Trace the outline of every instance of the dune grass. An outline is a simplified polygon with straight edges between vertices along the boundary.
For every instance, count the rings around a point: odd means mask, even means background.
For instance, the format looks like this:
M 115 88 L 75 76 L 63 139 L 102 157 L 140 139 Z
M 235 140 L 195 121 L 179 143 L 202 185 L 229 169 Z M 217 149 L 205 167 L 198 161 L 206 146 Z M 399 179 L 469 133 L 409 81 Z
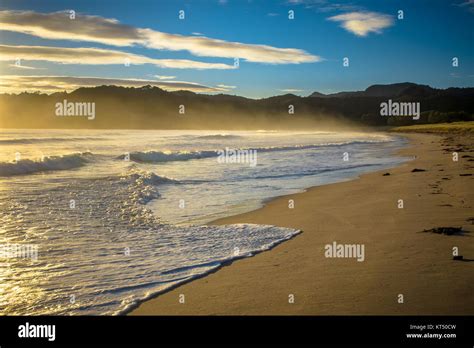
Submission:
M 449 123 L 429 124 L 413 125 L 396 127 L 389 130 L 395 132 L 407 132 L 430 133 L 465 133 L 474 134 L 474 121 L 469 121 L 465 122 L 455 122 Z

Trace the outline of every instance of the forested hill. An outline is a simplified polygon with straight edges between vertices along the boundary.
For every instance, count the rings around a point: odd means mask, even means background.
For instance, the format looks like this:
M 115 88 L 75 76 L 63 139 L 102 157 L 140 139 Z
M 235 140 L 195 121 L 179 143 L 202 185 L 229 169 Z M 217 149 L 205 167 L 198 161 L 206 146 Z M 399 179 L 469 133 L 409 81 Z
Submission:
M 315 92 L 305 98 L 290 94 L 281 95 L 262 99 L 254 99 L 224 94 L 212 95 L 198 94 L 186 91 L 168 92 L 157 87 L 145 86 L 138 88 L 107 86 L 80 88 L 70 93 L 63 92 L 51 94 L 25 93 L 14 95 L 4 94 L 0 95 L 0 127 L 11 128 L 106 128 L 177 129 L 245 129 L 327 127 L 343 124 L 368 125 L 374 126 L 414 124 L 473 120 L 474 110 L 474 88 L 459 88 L 435 89 L 428 86 L 411 83 L 400 83 L 387 85 L 373 85 L 362 91 L 327 94 Z M 389 100 L 400 102 L 413 102 L 420 103 L 421 116 L 418 121 L 408 117 L 380 117 L 380 104 Z M 75 103 L 95 103 L 95 119 L 84 117 L 57 117 L 56 112 L 56 105 L 65 101 Z

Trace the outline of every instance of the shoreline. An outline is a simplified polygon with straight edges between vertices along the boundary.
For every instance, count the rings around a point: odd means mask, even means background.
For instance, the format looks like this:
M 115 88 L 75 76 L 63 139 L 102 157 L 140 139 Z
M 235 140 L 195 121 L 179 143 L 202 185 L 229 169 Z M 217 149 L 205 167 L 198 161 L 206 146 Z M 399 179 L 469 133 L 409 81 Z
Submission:
M 360 203 L 372 209 L 377 209 L 377 195 L 373 193 L 380 187 L 375 181 L 386 181 L 406 172 L 406 168 L 427 165 L 420 162 L 420 157 L 433 150 L 427 143 L 439 145 L 443 142 L 443 137 L 437 135 L 417 134 L 398 134 L 409 140 L 409 145 L 397 151 L 394 155 L 417 156 L 397 166 L 366 173 L 344 181 L 311 187 L 301 192 L 272 198 L 259 209 L 244 213 L 215 220 L 210 224 L 251 223 L 270 224 L 304 231 L 264 252 L 230 261 L 206 274 L 175 286 L 137 304 L 128 314 L 132 315 L 235 314 L 416 314 L 459 314 L 473 312 L 474 301 L 456 301 L 465 306 L 465 311 L 455 306 L 450 311 L 446 311 L 446 306 L 429 306 L 423 301 L 414 307 L 397 304 L 396 300 L 375 301 L 378 307 L 360 299 L 355 302 L 360 304 L 355 307 L 354 302 L 341 300 L 341 295 L 353 297 L 361 292 L 357 289 L 351 293 L 343 290 L 349 284 L 345 276 L 366 288 L 372 288 L 374 284 L 383 285 L 385 280 L 379 273 L 370 273 L 387 267 L 386 272 L 397 268 L 383 258 L 371 259 L 375 246 L 381 243 L 393 248 L 398 245 L 410 249 L 410 239 L 421 238 L 418 233 L 398 241 L 382 236 L 381 242 L 370 229 L 377 215 L 362 216 L 362 221 L 354 224 L 334 213 L 334 209 L 344 210 L 346 203 L 343 193 L 362 193 Z M 357 243 L 357 237 L 367 246 L 369 259 L 360 263 L 348 260 L 325 259 L 320 247 L 333 241 L 344 242 L 349 236 Z M 326 211 L 334 224 L 323 217 L 313 219 L 311 212 L 321 207 L 320 203 L 331 199 L 333 191 L 342 199 L 333 201 L 332 211 Z M 305 285 L 304 276 L 319 274 L 330 276 L 327 284 L 315 282 L 316 287 Z M 460 272 L 466 277 L 466 284 L 473 283 L 474 277 L 466 275 L 466 262 Z M 474 244 L 469 241 L 465 249 L 474 259 Z M 183 304 L 177 301 L 180 293 L 192 298 Z M 291 210 L 286 207 L 288 199 L 295 199 L 295 208 Z M 331 292 L 330 288 L 338 283 L 345 284 L 340 290 Z M 275 274 L 278 280 L 269 277 L 275 267 L 280 267 Z M 374 251 L 377 256 L 387 256 L 386 251 Z M 409 173 L 407 179 L 416 175 L 420 178 L 424 173 Z M 297 261 L 299 249 L 306 258 Z M 311 254 L 307 242 L 318 250 Z M 329 267 L 336 275 L 324 271 L 323 266 Z M 346 227 L 343 233 L 335 233 L 338 227 Z M 433 235 L 437 244 L 444 236 Z M 358 271 L 361 275 L 360 280 L 352 279 Z M 290 295 L 295 296 L 294 304 L 287 300 Z M 324 235 L 323 231 L 329 230 L 332 239 Z M 474 289 L 472 285 L 467 287 L 471 296 Z M 390 176 L 382 176 L 382 172 L 391 172 Z M 413 225 L 416 219 L 411 218 L 408 225 Z M 317 256 L 315 262 L 310 262 L 311 256 Z M 268 291 L 268 296 L 262 295 L 262 290 Z M 403 248 L 396 253 L 406 254 Z M 319 294 L 325 301 L 316 300 Z M 452 306 L 454 301 L 444 301 Z M 462 238 L 455 235 L 446 238 Z M 407 266 L 404 260 L 402 270 Z M 445 287 L 453 282 L 445 282 Z M 358 230 L 356 234 L 348 231 Z M 302 202 L 304 207 L 298 209 Z M 468 202 L 472 202 L 471 194 Z M 295 266 L 293 271 L 289 265 Z
M 228 219 L 236 218 L 243 215 L 258 211 L 265 208 L 269 204 L 276 200 L 283 199 L 296 195 L 306 193 L 311 190 L 320 187 L 354 181 L 355 180 L 359 180 L 363 175 L 390 170 L 404 165 L 414 160 L 410 155 L 402 155 L 401 152 L 408 149 L 412 146 L 414 146 L 411 142 L 410 137 L 405 134 L 398 134 L 394 133 L 390 135 L 405 139 L 404 140 L 408 142 L 396 150 L 392 151 L 389 155 L 394 157 L 398 156 L 407 158 L 402 162 L 395 165 L 389 165 L 385 168 L 358 174 L 344 178 L 334 182 L 329 182 L 319 185 L 311 186 L 299 189 L 295 192 L 267 198 L 261 199 L 260 203 L 258 208 L 241 213 L 234 214 L 212 220 L 206 223 L 209 225 L 222 225 L 222 222 Z M 386 132 L 380 132 L 384 133 L 390 134 Z
M 223 216 L 209 220 L 205 219 L 186 221 L 177 223 L 178 226 L 185 226 L 190 223 L 194 224 L 198 220 L 197 224 L 210 225 L 216 225 L 221 220 L 241 215 L 262 209 L 270 202 L 276 199 L 306 192 L 312 188 L 345 182 L 359 179 L 361 175 L 369 174 L 374 172 L 387 170 L 402 165 L 407 162 L 411 161 L 410 156 L 400 156 L 399 153 L 402 150 L 411 146 L 408 138 L 400 134 L 377 131 L 376 133 L 386 134 L 390 134 L 391 136 L 400 138 L 406 143 L 401 145 L 398 149 L 392 150 L 388 155 L 395 157 L 405 157 L 407 158 L 400 163 L 394 164 L 387 164 L 385 168 L 381 163 L 379 166 L 384 168 L 353 174 L 347 177 L 338 179 L 334 181 L 331 181 L 321 184 L 299 188 L 294 192 L 263 198 L 261 198 L 255 206 L 251 208 L 247 208 L 240 212 L 233 212 L 229 211 L 222 214 Z M 339 171 L 337 169 L 333 171 L 335 173 Z M 348 169 L 340 169 L 343 171 Z

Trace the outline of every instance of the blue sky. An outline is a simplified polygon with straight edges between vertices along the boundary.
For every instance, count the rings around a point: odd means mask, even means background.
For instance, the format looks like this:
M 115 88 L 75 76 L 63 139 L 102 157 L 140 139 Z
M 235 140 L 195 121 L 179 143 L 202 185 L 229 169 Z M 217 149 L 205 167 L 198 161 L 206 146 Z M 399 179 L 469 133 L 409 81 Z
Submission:
M 112 83 L 120 79 L 139 80 L 155 80 L 164 83 L 164 88 L 178 89 L 197 86 L 191 90 L 207 93 L 226 93 L 258 98 L 291 92 L 305 96 L 315 91 L 329 93 L 347 90 L 360 90 L 377 83 L 414 82 L 441 88 L 474 86 L 474 1 L 465 0 L 439 1 L 343 1 L 310 0 L 268 1 L 227 0 L 163 1 L 11 1 L 1 0 L 0 29 L 0 43 L 3 47 L 0 72 L 4 79 L 3 91 L 30 90 L 50 82 L 48 76 L 77 77 L 81 79 L 62 81 L 58 88 L 92 84 L 98 81 L 86 81 L 85 77 L 102 78 Z M 100 25 L 104 20 L 115 19 L 126 28 L 114 28 L 114 38 L 93 37 L 99 31 L 84 32 L 86 25 L 78 26 L 83 17 L 88 15 L 91 25 Z M 73 58 L 58 59 L 57 51 L 44 53 L 38 46 L 81 49 L 85 48 L 102 49 L 100 54 L 106 56 L 98 63 L 91 60 L 89 52 L 61 51 L 61 57 L 68 55 Z M 137 28 L 142 36 L 150 30 L 160 33 L 181 35 L 186 39 L 182 42 L 175 36 L 143 39 L 117 44 L 113 39 L 120 39 L 122 35 L 134 35 Z M 53 19 L 58 20 L 58 11 L 73 10 L 77 13 L 74 27 L 65 12 L 63 23 L 48 32 L 48 27 Z M 126 66 L 108 58 L 110 49 L 116 58 L 123 54 L 134 54 L 131 66 Z M 245 49 L 238 68 L 232 68 L 234 61 L 232 54 L 243 45 Z M 163 60 L 180 60 L 185 68 L 162 67 L 171 63 Z M 42 19 L 25 17 L 26 11 L 47 15 Z M 204 68 L 196 68 L 181 60 L 209 64 Z M 206 51 L 215 44 L 215 40 L 220 40 L 218 52 Z M 452 67 L 452 57 L 459 57 L 459 67 Z M 341 60 L 345 57 L 349 57 L 349 67 L 344 67 Z M 179 10 L 185 10 L 185 20 L 178 18 Z M 397 10 L 403 10 L 404 19 L 397 19 Z M 294 11 L 294 19 L 287 18 L 290 10 Z M 21 66 L 15 65 L 15 58 L 21 58 Z M 205 37 L 195 45 L 193 38 Z M 145 59 L 161 60 L 149 64 Z M 15 46 L 29 46 L 20 51 Z M 281 52 L 286 56 L 279 62 Z M 84 57 L 75 62 L 73 57 Z M 135 65 L 136 58 L 143 61 Z M 223 65 L 216 69 L 213 64 Z

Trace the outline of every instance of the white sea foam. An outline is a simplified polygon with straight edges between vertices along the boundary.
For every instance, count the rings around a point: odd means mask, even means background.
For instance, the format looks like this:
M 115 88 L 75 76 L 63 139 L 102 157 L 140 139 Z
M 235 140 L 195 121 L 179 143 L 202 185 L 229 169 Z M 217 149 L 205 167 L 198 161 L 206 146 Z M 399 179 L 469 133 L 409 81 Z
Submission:
M 158 186 L 165 184 L 178 184 L 180 181 L 157 175 L 152 172 L 142 171 L 132 168 L 130 173 L 120 178 L 121 181 L 128 185 L 131 200 L 141 204 L 145 204 L 154 199 L 160 197 L 159 193 Z
M 269 250 L 280 243 L 292 238 L 303 231 L 293 229 L 268 225 L 246 224 L 232 224 L 234 225 L 211 226 L 187 226 L 185 235 L 191 236 L 191 240 L 186 243 L 195 244 L 191 247 L 196 250 L 199 246 L 195 243 L 201 240 L 206 240 L 213 239 L 212 243 L 206 242 L 205 248 L 214 254 L 197 258 L 205 261 L 200 263 L 196 259 L 195 263 L 188 266 L 184 263 L 175 268 L 161 271 L 160 274 L 165 277 L 171 276 L 175 279 L 164 284 L 159 284 L 153 289 L 149 290 L 140 296 L 130 297 L 125 301 L 121 303 L 121 308 L 112 314 L 118 315 L 127 313 L 138 304 L 163 292 L 170 288 L 203 276 L 214 271 L 226 263 L 242 258 L 250 257 L 260 252 Z M 181 235 L 180 227 L 173 227 L 167 226 L 163 229 L 169 229 L 167 233 Z M 213 245 L 217 240 L 220 246 L 216 249 Z

